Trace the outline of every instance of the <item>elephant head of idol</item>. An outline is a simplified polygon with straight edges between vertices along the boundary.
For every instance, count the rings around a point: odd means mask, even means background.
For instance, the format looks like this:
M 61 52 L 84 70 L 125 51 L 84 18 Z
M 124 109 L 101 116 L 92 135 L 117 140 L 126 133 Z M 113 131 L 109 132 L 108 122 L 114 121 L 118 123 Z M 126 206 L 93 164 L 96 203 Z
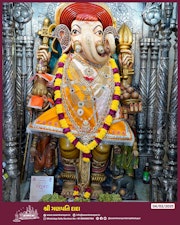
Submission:
M 55 18 L 56 24 L 56 28 L 54 32 L 59 41 L 62 48 L 63 52 L 66 52 L 72 48 L 76 53 L 81 55 L 84 59 L 96 64 L 104 65 L 108 61 L 110 56 L 115 52 L 116 45 L 115 44 L 115 38 L 118 38 L 118 34 L 114 26 L 113 18 L 109 10 L 105 4 L 99 3 L 93 3 L 85 2 L 83 3 L 78 2 L 74 3 L 64 3 L 59 6 L 56 11 Z

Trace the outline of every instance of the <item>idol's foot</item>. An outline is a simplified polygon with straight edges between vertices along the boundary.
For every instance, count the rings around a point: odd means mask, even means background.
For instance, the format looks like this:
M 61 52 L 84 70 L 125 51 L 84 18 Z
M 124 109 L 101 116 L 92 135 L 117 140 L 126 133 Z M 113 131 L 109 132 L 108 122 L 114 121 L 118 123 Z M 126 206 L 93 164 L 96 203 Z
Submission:
M 93 183 L 91 184 L 92 192 L 91 199 L 94 200 L 98 200 L 99 195 L 103 193 L 103 191 L 101 185 L 98 183 Z
M 67 198 L 73 198 L 74 187 L 75 185 L 75 181 L 65 181 L 63 184 L 61 195 Z

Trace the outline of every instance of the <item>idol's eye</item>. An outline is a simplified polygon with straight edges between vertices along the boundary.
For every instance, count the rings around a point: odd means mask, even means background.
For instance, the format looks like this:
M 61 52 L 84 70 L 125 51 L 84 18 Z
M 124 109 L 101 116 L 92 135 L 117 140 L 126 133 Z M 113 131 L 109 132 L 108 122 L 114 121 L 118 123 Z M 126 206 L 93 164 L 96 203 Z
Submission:
M 103 35 L 103 31 L 101 30 L 99 30 L 95 32 L 96 35 L 101 36 Z
M 80 33 L 80 31 L 76 29 L 72 29 L 71 31 L 71 35 L 79 35 Z

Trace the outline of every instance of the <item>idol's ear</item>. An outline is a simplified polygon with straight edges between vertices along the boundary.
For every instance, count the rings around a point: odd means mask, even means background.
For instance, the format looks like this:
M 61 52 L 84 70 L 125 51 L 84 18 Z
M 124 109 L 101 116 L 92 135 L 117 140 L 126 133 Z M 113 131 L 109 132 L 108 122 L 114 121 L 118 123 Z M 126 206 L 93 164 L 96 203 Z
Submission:
M 118 34 L 116 30 L 113 26 L 109 26 L 107 27 L 106 27 L 103 33 L 103 40 L 104 48 L 106 53 L 110 53 L 111 55 L 114 54 L 115 50 L 116 50 L 116 46 L 115 41 L 118 37 Z
M 71 34 L 69 28 L 65 25 L 63 24 L 61 24 L 57 26 L 56 27 L 53 32 L 52 37 L 53 35 L 54 39 L 52 44 L 53 46 L 53 43 L 54 43 L 56 39 L 58 40 L 62 49 L 62 53 L 64 53 L 70 49 L 71 45 Z
M 106 38 L 107 33 L 108 34 L 112 34 L 114 37 L 114 39 L 119 39 L 119 36 L 117 30 L 116 31 L 115 27 L 111 26 L 109 26 L 105 28 L 103 34 L 103 42 Z

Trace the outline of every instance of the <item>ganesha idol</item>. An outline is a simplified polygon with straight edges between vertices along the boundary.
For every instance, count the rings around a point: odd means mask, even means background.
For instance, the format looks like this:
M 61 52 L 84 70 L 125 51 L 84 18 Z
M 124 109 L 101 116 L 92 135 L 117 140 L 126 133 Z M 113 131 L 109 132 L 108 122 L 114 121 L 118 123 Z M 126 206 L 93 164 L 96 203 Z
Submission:
M 106 5 L 101 3 L 87 3 L 64 3 L 59 6 L 56 11 L 55 16 L 56 27 L 53 33 L 58 33 L 57 38 L 61 44 L 62 53 L 56 65 L 54 84 L 54 106 L 43 113 L 28 125 L 28 131 L 33 132 L 46 133 L 58 138 L 59 147 L 63 171 L 58 176 L 63 179 L 63 186 L 61 194 L 67 197 L 85 196 L 87 198 L 96 198 L 102 191 L 101 184 L 106 178 L 104 173 L 108 164 L 112 145 L 118 145 L 133 146 L 135 138 L 132 130 L 127 122 L 122 116 L 120 103 L 121 85 L 119 70 L 115 61 L 112 57 L 116 48 L 115 40 L 119 37 L 115 27 L 114 19 Z M 49 61 L 49 54 L 44 53 L 43 59 Z

